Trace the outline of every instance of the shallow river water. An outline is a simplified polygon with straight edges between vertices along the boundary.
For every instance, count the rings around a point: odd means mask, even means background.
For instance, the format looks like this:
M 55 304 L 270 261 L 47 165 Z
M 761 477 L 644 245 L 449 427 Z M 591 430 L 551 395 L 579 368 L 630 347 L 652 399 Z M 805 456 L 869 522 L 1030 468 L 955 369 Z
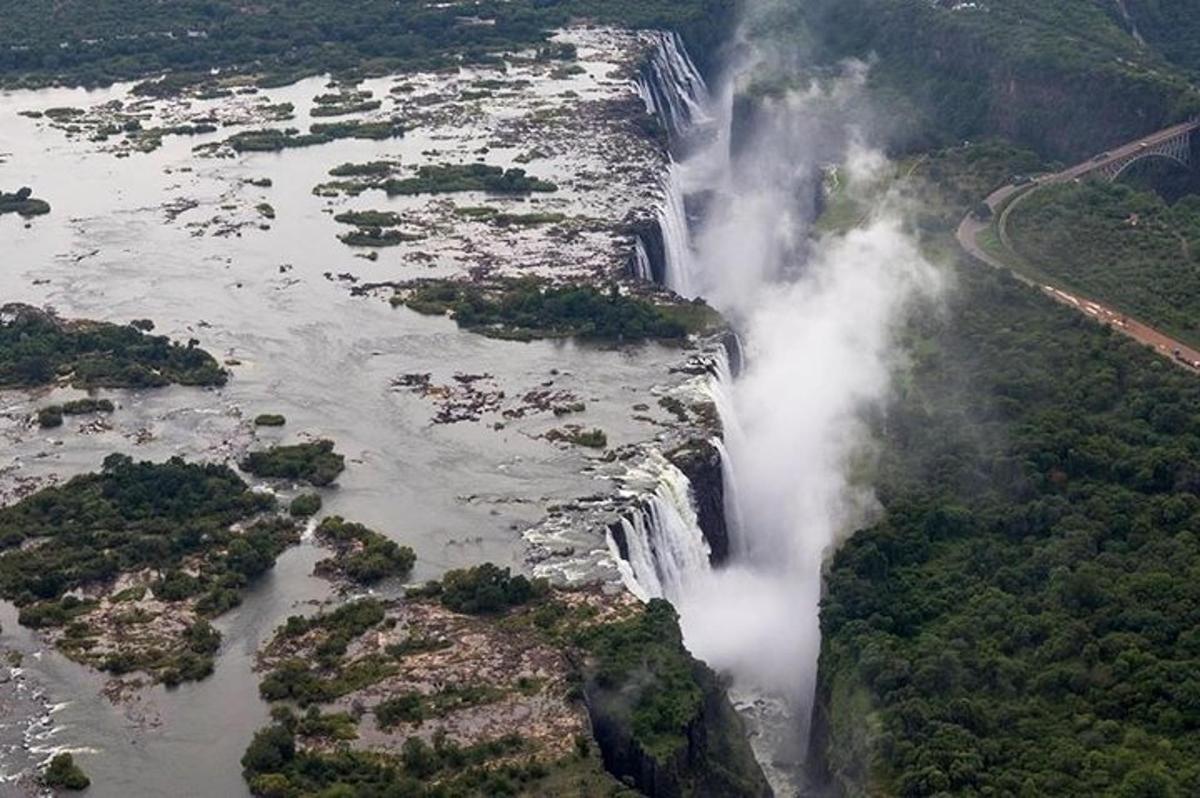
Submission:
M 14 215 L 0 217 L 0 301 L 53 307 L 61 316 L 120 322 L 151 318 L 160 334 L 196 340 L 220 359 L 236 359 L 229 385 L 218 390 L 175 387 L 146 392 L 103 391 L 119 405 L 106 428 L 83 428 L 77 420 L 47 433 L 27 420 L 37 406 L 79 393 L 63 388 L 47 396 L 0 391 L 0 482 L 8 497 L 22 479 L 62 479 L 94 468 L 113 450 L 156 461 L 174 454 L 218 460 L 235 458 L 249 446 L 316 436 L 333 438 L 349 462 L 335 488 L 323 491 L 326 510 L 367 524 L 416 549 L 415 581 L 485 560 L 527 568 L 529 548 L 521 533 L 542 519 L 550 506 L 613 488 L 595 454 L 539 438 L 563 421 L 544 411 L 513 420 L 487 414 L 481 422 L 434 424 L 435 404 L 392 383 L 400 374 L 429 373 L 434 384 L 454 384 L 454 373 L 492 375 L 483 385 L 506 393 L 505 408 L 524 392 L 546 386 L 569 392 L 588 405 L 574 422 L 605 429 L 611 447 L 654 439 L 656 425 L 633 419 L 635 403 L 656 404 L 651 392 L 684 357 L 677 347 L 650 345 L 612 349 L 566 341 L 504 342 L 460 331 L 452 321 L 393 308 L 379 296 L 352 296 L 340 273 L 352 273 L 365 281 L 403 279 L 450 271 L 461 250 L 450 247 L 426 261 L 387 251 L 371 263 L 337 240 L 329 208 L 409 209 L 413 199 L 386 200 L 380 192 L 330 200 L 311 193 L 334 165 L 390 157 L 415 164 L 429 148 L 463 156 L 487 133 L 472 132 L 457 140 L 414 132 L 391 141 L 340 141 L 320 146 L 227 158 L 196 158 L 192 146 L 222 139 L 239 128 L 197 137 L 167 137 L 159 150 L 118 158 L 17 112 L 63 106 L 91 106 L 126 95 L 127 86 L 98 92 L 54 90 L 0 94 L 0 189 L 30 185 L 54 210 L 28 223 Z M 268 708 L 258 700 L 252 653 L 284 618 L 329 595 L 328 585 L 310 575 L 321 550 L 307 542 L 285 553 L 239 607 L 217 620 L 225 639 L 212 678 L 173 689 L 149 688 L 131 702 L 113 706 L 99 694 L 104 679 L 66 660 L 18 625 L 11 605 L 0 610 L 5 647 L 23 652 L 22 672 L 57 708 L 37 738 L 0 726 L 0 774 L 11 777 L 58 747 L 71 749 L 93 781 L 89 796 L 245 796 L 237 760 Z M 606 568 L 603 530 L 580 529 L 566 542 L 589 567 Z M 295 103 L 300 115 L 290 125 L 307 128 L 306 110 L 326 82 L 313 79 L 269 94 Z M 604 79 L 613 64 L 587 63 L 588 73 L 576 78 L 581 96 L 633 90 Z M 576 205 L 593 214 L 606 209 L 605 202 L 565 191 L 546 207 Z M 557 157 L 529 168 L 569 183 L 570 158 Z M 262 412 L 283 413 L 288 423 L 280 431 L 254 431 L 250 419 Z M 213 217 L 254 221 L 221 236 Z M 163 207 L 183 200 L 199 203 L 172 220 Z M 259 202 L 270 202 L 276 217 L 267 223 L 253 215 Z M 491 152 L 487 162 L 505 164 L 517 151 Z M 386 98 L 390 78 L 365 84 Z M 489 197 L 454 197 L 461 205 L 489 201 Z M 269 177 L 269 189 L 242 181 Z

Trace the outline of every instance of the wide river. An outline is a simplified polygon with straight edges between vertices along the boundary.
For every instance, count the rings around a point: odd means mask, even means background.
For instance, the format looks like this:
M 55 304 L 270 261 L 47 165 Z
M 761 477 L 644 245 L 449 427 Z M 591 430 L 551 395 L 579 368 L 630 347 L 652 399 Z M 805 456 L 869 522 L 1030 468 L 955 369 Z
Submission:
M 366 261 L 337 239 L 331 210 L 376 208 L 420 212 L 428 198 L 387 200 L 380 192 L 330 199 L 312 193 L 337 163 L 390 159 L 416 165 L 432 150 L 446 160 L 466 160 L 495 132 L 486 121 L 521 117 L 520 100 L 496 101 L 473 129 L 410 130 L 405 137 L 384 141 L 342 140 L 320 146 L 226 158 L 197 157 L 192 147 L 221 140 L 241 127 L 193 137 L 169 136 L 158 150 L 121 157 L 19 112 L 129 100 L 128 85 L 97 92 L 58 89 L 0 94 L 0 190 L 31 186 L 54 210 L 28 223 L 13 214 L 0 218 L 0 301 L 51 307 L 63 316 L 122 322 L 149 317 L 159 332 L 183 340 L 193 337 L 220 359 L 236 359 L 229 384 L 220 390 L 173 388 L 144 392 L 106 391 L 120 406 L 105 428 L 39 430 L 27 420 L 37 406 L 78 393 L 66 388 L 40 395 L 0 391 L 0 492 L 8 496 L 21 479 L 62 479 L 94 468 L 113 450 L 154 461 L 173 455 L 221 460 L 275 440 L 332 437 L 349 462 L 335 489 L 324 491 L 325 510 L 368 524 L 417 550 L 416 580 L 438 576 L 444 569 L 488 561 L 527 569 L 531 548 L 523 533 L 544 518 L 550 506 L 613 490 L 613 467 L 587 452 L 538 437 L 562 421 L 547 413 L 452 424 L 433 424 L 437 407 L 430 399 L 392 386 L 400 374 L 429 373 L 434 384 L 455 385 L 454 374 L 491 374 L 484 387 L 505 392 L 505 408 L 526 392 L 546 386 L 578 396 L 588 409 L 572 421 L 606 430 L 610 448 L 653 440 L 663 417 L 651 392 L 684 357 L 677 347 L 650 345 L 612 349 L 564 341 L 504 342 L 460 331 L 452 321 L 392 307 L 380 296 L 353 296 L 339 274 L 350 273 L 366 282 L 462 272 L 473 254 L 496 244 L 487 225 L 436 235 L 414 247 L 382 251 L 379 261 Z M 310 573 L 322 551 L 307 542 L 285 553 L 239 608 L 218 619 L 224 640 L 213 677 L 173 689 L 153 688 L 116 707 L 99 694 L 103 678 L 63 658 L 17 624 L 13 607 L 2 605 L 3 647 L 23 652 L 22 680 L 56 707 L 50 721 L 34 729 L 8 718 L 0 728 L 0 772 L 10 778 L 59 747 L 73 751 L 93 782 L 93 796 L 245 796 L 238 760 L 253 731 L 267 716 L 252 669 L 254 651 L 284 618 L 328 596 L 329 587 Z M 539 208 L 594 216 L 647 203 L 655 188 L 608 150 L 562 151 L 527 168 L 564 186 Z M 629 80 L 611 77 L 623 39 L 578 33 L 583 74 L 550 78 L 536 71 L 526 96 L 567 104 L 635 97 Z M 564 533 L 565 569 L 608 571 L 602 529 L 580 528 Z M 324 78 L 269 92 L 272 102 L 294 102 L 298 117 L 286 124 L 306 129 L 313 97 L 326 91 Z M 580 235 L 612 263 L 628 256 L 618 235 L 592 230 Z M 625 168 L 594 196 L 580 186 L 579 171 L 603 169 Z M 255 432 L 248 419 L 261 412 L 283 413 L 288 424 L 278 432 Z M 486 162 L 507 166 L 534 141 L 492 148 Z M 517 234 L 511 253 L 538 260 L 537 233 Z M 396 80 L 384 77 L 359 86 L 385 98 Z M 643 403 L 656 422 L 634 420 L 632 407 Z M 459 205 L 483 204 L 495 198 L 456 195 Z M 264 201 L 275 211 L 269 223 L 254 213 Z M 226 101 L 195 102 L 197 115 Z M 270 178 L 267 189 L 245 182 Z M 188 208 L 174 218 L 167 208 Z

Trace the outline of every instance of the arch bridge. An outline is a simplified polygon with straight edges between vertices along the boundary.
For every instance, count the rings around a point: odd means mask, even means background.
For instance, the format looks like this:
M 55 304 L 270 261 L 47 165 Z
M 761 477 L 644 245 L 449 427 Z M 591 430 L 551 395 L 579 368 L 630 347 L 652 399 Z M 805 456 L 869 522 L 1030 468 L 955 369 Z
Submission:
M 1091 160 L 1068 171 L 1071 178 L 1077 178 L 1087 175 L 1095 175 L 1111 182 L 1116 180 L 1133 164 L 1149 158 L 1164 158 L 1187 168 L 1192 166 L 1192 135 L 1200 126 L 1200 117 L 1155 133 L 1097 156 Z

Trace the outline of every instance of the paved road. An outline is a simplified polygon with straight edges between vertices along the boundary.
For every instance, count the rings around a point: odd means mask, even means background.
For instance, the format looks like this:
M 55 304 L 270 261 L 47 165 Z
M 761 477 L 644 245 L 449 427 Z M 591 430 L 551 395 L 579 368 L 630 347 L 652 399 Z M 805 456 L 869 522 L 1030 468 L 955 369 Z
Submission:
M 1138 153 L 1142 150 L 1153 147 L 1186 132 L 1200 129 L 1200 120 L 1191 120 L 1162 130 L 1109 151 L 1099 158 L 1083 162 L 1051 176 L 1051 182 L 1063 182 L 1074 179 Z
M 956 237 L 963 249 L 979 261 L 994 267 L 1011 271 L 1017 279 L 1042 291 L 1055 300 L 1091 317 L 1152 348 L 1157 352 L 1189 370 L 1200 373 L 1200 352 L 1156 329 L 1095 300 L 1042 283 L 1022 273 L 1004 260 L 985 251 L 978 243 L 977 236 L 991 225 L 969 213 L 961 222 L 956 232 Z M 999 211 L 998 227 L 1002 246 L 1016 258 L 1007 230 L 1007 220 L 1015 207 L 1042 186 L 1071 181 L 1141 150 L 1158 144 L 1188 130 L 1200 130 L 1200 119 L 1171 127 L 1110 151 L 1101 160 L 1090 160 L 1056 173 L 1040 176 L 1024 186 L 1005 185 L 988 196 L 985 201 L 994 214 Z

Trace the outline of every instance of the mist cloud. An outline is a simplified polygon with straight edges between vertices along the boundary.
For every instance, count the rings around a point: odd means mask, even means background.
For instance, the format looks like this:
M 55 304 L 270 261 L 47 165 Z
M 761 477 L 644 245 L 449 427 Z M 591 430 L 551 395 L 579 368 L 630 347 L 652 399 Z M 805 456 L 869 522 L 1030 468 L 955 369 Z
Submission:
M 737 683 L 795 700 L 799 721 L 807 719 L 819 650 L 818 611 L 822 564 L 838 541 L 871 518 L 877 507 L 870 487 L 853 479 L 854 465 L 870 455 L 872 444 L 863 413 L 887 399 L 897 362 L 895 332 L 915 301 L 938 294 L 942 280 L 903 227 L 903 207 L 893 194 L 879 196 L 865 224 L 843 235 L 814 236 L 811 227 L 824 167 L 836 163 L 845 189 L 866 198 L 891 169 L 884 154 L 870 146 L 854 114 L 866 76 L 863 64 L 847 64 L 840 75 L 767 100 L 755 118 L 748 142 L 729 157 L 725 138 L 682 167 L 695 190 L 706 179 L 711 196 L 704 224 L 696 235 L 688 282 L 737 324 L 747 350 L 747 369 L 729 390 L 726 444 L 735 475 L 739 523 L 730 566 L 689 581 L 683 595 L 676 596 L 689 648 L 712 665 L 733 674 Z

